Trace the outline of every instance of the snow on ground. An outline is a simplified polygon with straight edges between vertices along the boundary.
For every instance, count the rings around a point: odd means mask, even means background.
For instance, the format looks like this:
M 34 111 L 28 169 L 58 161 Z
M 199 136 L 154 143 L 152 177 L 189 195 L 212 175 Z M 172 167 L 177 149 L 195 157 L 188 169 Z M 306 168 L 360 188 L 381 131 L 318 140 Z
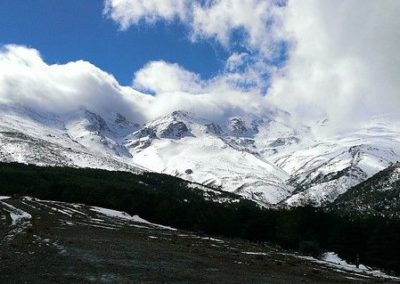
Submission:
M 8 196 L 0 196 L 0 200 L 3 200 L 11 198 Z
M 32 226 L 31 220 L 32 216 L 28 213 L 22 210 L 11 205 L 4 201 L 0 201 L 0 206 L 4 211 L 9 213 L 11 221 L 10 228 L 6 235 L 5 234 L 4 240 L 9 241 L 13 239 L 19 234 L 26 230 L 28 228 Z M 5 200 L 9 198 L 3 198 L 0 200 Z
M 265 256 L 268 254 L 264 252 L 242 252 L 243 254 L 250 255 L 258 255 Z
M 222 242 L 223 244 L 224 241 L 220 239 L 209 237 L 203 237 L 200 239 L 207 240 L 208 240 L 216 242 Z
M 400 280 L 400 277 L 391 276 L 379 270 L 375 270 L 368 267 L 364 265 L 360 264 L 358 268 L 355 265 L 347 263 L 347 262 L 339 257 L 336 253 L 332 252 L 328 252 L 323 255 L 322 259 L 318 259 L 311 257 L 307 256 L 303 256 L 294 254 L 293 256 L 304 259 L 312 261 L 320 264 L 325 265 L 338 270 L 344 271 L 355 274 L 359 276 L 366 276 L 382 278 L 394 280 Z
M 323 259 L 324 261 L 339 265 L 350 269 L 355 269 L 357 268 L 356 265 L 353 265 L 348 263 L 344 260 L 341 259 L 336 253 L 332 252 L 328 252 L 323 255 Z M 363 270 L 367 270 L 369 269 L 365 266 L 361 264 L 358 268 L 360 269 Z
M 350 264 L 340 258 L 336 253 L 332 252 L 326 252 L 323 257 L 323 261 L 330 265 L 330 266 L 349 271 L 352 271 L 358 273 L 365 273 L 365 274 L 377 277 L 388 278 L 396 280 L 400 280 L 400 277 L 396 277 L 390 276 L 379 270 L 374 270 L 364 265 L 360 264 L 358 268 L 357 269 L 356 265 Z
M 94 211 L 112 218 L 118 218 L 137 223 L 140 223 L 149 225 L 160 228 L 176 231 L 177 229 L 170 227 L 152 223 L 142 218 L 137 215 L 133 215 L 133 216 L 129 215 L 128 213 L 110 209 L 99 207 L 92 206 L 90 210 Z
M 12 222 L 12 226 L 16 225 L 20 223 L 24 220 L 31 219 L 32 217 L 30 214 L 7 203 L 5 202 L 0 202 L 3 205 L 9 209 L 8 211 L 10 215 Z

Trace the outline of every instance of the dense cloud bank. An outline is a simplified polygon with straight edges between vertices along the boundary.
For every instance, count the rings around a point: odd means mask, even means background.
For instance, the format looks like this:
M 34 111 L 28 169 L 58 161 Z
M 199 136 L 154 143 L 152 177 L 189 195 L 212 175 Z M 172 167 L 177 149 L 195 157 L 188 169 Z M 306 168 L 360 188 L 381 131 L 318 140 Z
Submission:
M 319 1 L 306 0 L 302 1 L 290 1 L 283 13 L 283 33 L 293 44 L 288 62 L 285 67 L 276 74 L 269 94 L 274 102 L 304 117 L 311 116 L 310 108 L 317 108 L 338 123 L 345 123 L 350 120 L 363 120 L 372 116 L 390 113 L 399 113 L 396 109 L 400 108 L 400 57 L 398 53 L 400 46 L 400 2 L 395 0 L 376 1 L 370 0 L 360 2 L 356 0 L 340 1 Z
M 37 50 L 21 46 L 10 45 L 3 47 L 0 53 L 0 103 L 7 104 L 16 104 L 47 111 L 66 112 L 83 106 L 93 111 L 101 113 L 120 112 L 132 120 L 142 123 L 167 114 L 175 110 L 187 110 L 212 119 L 219 119 L 225 116 L 249 112 L 261 114 L 266 106 L 265 97 L 257 93 L 245 93 L 230 86 L 225 79 L 215 79 L 208 82 L 202 82 L 196 79 L 197 75 L 181 69 L 178 65 L 161 62 L 153 62 L 146 66 L 135 74 L 135 84 L 156 91 L 153 95 L 140 92 L 131 87 L 119 85 L 113 76 L 84 61 L 70 62 L 66 64 L 56 64 L 50 65 L 44 62 Z
M 81 106 L 100 112 L 118 111 L 138 122 L 145 122 L 178 109 L 191 111 L 208 118 L 217 120 L 227 116 L 238 115 L 246 113 L 261 114 L 274 107 L 285 109 L 304 122 L 328 117 L 336 125 L 344 125 L 351 118 L 353 122 L 365 120 L 371 116 L 397 112 L 400 102 L 400 57 L 397 53 L 400 46 L 400 2 L 395 0 L 375 1 L 329 1 L 307 0 L 299 1 L 221 0 L 211 1 L 105 0 L 104 15 L 117 23 L 122 30 L 159 21 L 177 21 L 189 27 L 189 40 L 214 40 L 231 52 L 224 69 L 215 77 L 205 81 L 198 75 L 176 64 L 163 61 L 151 61 L 133 75 L 132 86 L 120 86 L 114 77 L 86 61 L 78 61 L 60 65 L 50 65 L 44 62 L 37 50 L 15 45 L 4 46 L 0 52 L 0 102 L 26 105 L 32 107 L 61 112 Z M 242 50 L 235 50 L 233 34 L 239 30 L 242 34 L 241 41 Z M 287 57 L 279 64 L 273 63 L 282 48 L 287 48 Z

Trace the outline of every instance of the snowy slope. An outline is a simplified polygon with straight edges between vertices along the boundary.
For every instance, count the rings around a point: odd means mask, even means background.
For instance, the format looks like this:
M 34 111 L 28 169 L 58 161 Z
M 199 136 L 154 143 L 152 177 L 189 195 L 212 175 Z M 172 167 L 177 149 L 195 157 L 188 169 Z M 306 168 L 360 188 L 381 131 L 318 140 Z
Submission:
M 280 155 L 276 155 L 272 158 L 275 164 L 286 171 L 291 173 L 290 183 L 298 186 L 295 194 L 285 201 L 286 204 L 293 205 L 313 203 L 319 205 L 325 202 L 330 202 L 334 200 L 341 194 L 345 192 L 351 187 L 356 185 L 400 160 L 400 128 L 392 124 L 375 121 L 372 125 L 368 124 L 358 130 L 344 133 L 323 139 L 319 139 L 303 148 L 292 151 L 288 151 Z
M 91 167 L 113 170 L 135 171 L 139 170 L 137 166 L 127 163 L 128 158 L 121 156 L 112 148 L 118 144 L 104 136 L 95 123 L 91 129 L 83 111 L 78 111 L 82 114 L 80 123 L 77 115 L 68 114 L 62 117 L 51 113 L 39 113 L 27 108 L 21 107 L 15 107 L 1 106 L 0 127 L 0 156 L 2 161 L 11 162 L 31 163 L 39 165 Z M 82 126 L 80 132 L 77 125 L 86 123 L 87 128 Z M 111 143 L 102 143 L 102 138 L 106 142 L 111 141 Z M 71 115 L 75 119 L 70 122 Z
M 286 180 L 290 177 L 287 173 L 261 157 L 251 152 L 248 147 L 241 146 L 239 141 L 251 141 L 250 136 L 255 132 L 254 128 L 247 129 L 242 121 L 237 118 L 231 120 L 222 126 L 203 119 L 197 118 L 187 112 L 175 112 L 170 115 L 149 123 L 126 139 L 125 145 L 131 152 L 134 163 L 155 171 L 178 176 L 188 180 L 219 187 L 227 191 L 231 191 L 262 202 L 274 204 L 291 195 L 293 188 L 287 185 Z M 234 134 L 243 136 L 230 138 Z M 235 142 L 230 141 L 235 138 Z

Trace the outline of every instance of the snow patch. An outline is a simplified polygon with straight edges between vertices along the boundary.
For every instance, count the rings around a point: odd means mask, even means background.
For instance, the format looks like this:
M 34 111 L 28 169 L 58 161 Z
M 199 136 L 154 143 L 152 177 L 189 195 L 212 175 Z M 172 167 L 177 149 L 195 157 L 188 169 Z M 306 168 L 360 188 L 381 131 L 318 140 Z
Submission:
M 9 209 L 9 213 L 12 221 L 12 225 L 14 226 L 28 219 L 28 220 L 32 218 L 32 216 L 28 213 L 9 204 L 4 202 L 0 202 L 1 204 L 5 206 Z
M 223 242 L 225 241 L 216 238 L 208 237 L 203 237 L 200 239 L 207 240 L 208 240 L 216 242 Z
M 336 253 L 332 252 L 328 252 L 323 255 L 322 259 L 317 259 L 309 256 L 291 255 L 299 258 L 312 261 L 316 263 L 320 264 L 343 271 L 347 272 L 354 273 L 359 276 L 367 275 L 366 276 L 382 278 L 396 280 L 400 280 L 400 277 L 391 276 L 379 270 L 375 270 L 368 267 L 364 265 L 360 264 L 358 269 L 356 265 L 350 264 L 345 261 L 339 257 Z
M 92 206 L 90 210 L 94 211 L 112 218 L 116 218 L 123 219 L 129 221 L 135 222 L 136 223 L 140 223 L 160 228 L 165 229 L 176 231 L 177 229 L 170 227 L 152 223 L 142 218 L 137 215 L 132 216 L 125 212 L 110 209 L 99 207 Z
M 268 254 L 264 252 L 242 252 L 243 254 L 250 255 L 258 255 L 265 256 Z

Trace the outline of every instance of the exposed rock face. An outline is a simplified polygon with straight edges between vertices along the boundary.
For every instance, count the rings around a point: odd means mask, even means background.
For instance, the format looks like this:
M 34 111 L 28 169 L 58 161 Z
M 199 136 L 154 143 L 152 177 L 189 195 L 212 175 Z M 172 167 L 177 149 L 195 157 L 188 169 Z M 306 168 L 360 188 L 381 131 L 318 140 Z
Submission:
M 205 125 L 207 130 L 206 129 L 206 133 L 214 134 L 215 135 L 219 135 L 223 134 L 223 131 L 220 125 L 213 123 L 209 123 Z
M 94 132 L 102 133 L 100 132 L 110 131 L 110 130 L 105 120 L 100 116 L 94 113 L 87 110 L 83 110 L 84 112 L 84 116 L 87 121 L 87 123 L 85 126 L 86 130 Z
M 153 128 L 145 127 L 139 130 L 135 133 L 134 132 L 134 136 L 138 138 L 142 138 L 146 137 L 151 139 L 152 138 L 156 138 L 157 136 L 156 132 Z
M 190 135 L 189 129 L 188 128 L 185 123 L 184 123 L 180 121 L 175 121 L 171 123 L 166 127 L 166 128 L 160 131 L 160 138 L 164 138 L 179 139 L 184 137 L 185 136 Z
M 269 146 L 274 147 L 278 147 L 285 146 L 298 143 L 300 142 L 300 139 L 296 137 L 286 137 L 284 138 L 279 138 L 274 141 L 273 142 L 269 144 Z
M 246 127 L 245 122 L 242 120 L 238 118 L 232 118 L 230 121 L 230 128 L 233 134 L 239 136 L 241 136 L 247 134 L 248 130 Z

